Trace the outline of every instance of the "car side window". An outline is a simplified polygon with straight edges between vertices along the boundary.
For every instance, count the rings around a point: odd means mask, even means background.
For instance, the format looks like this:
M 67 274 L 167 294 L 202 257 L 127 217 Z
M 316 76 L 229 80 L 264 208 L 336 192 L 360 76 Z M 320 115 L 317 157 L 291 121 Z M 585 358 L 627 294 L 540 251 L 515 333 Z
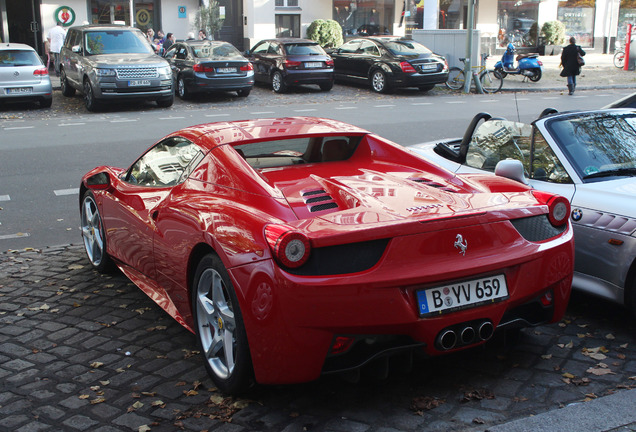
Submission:
M 574 183 L 559 160 L 539 130 L 535 128 L 533 140 L 533 151 L 531 161 L 531 178 L 538 180 L 556 183 Z
M 252 50 L 252 54 L 264 54 L 268 52 L 270 44 L 268 42 L 264 42 L 259 44 Z
M 176 54 L 176 58 L 180 60 L 185 60 L 187 57 L 187 49 L 183 46 L 181 46 L 177 48 Z
M 360 45 L 360 41 L 358 40 L 354 40 L 356 41 L 350 41 L 342 45 L 338 50 L 339 53 L 348 54 L 355 53 L 358 49 Z
M 268 49 L 268 54 L 281 55 L 283 54 L 282 48 L 276 44 L 270 44 L 269 51 Z
M 357 52 L 365 55 L 380 56 L 379 51 L 377 47 L 373 42 L 369 41 L 363 41 L 360 45 L 360 46 Z
M 142 186 L 157 187 L 173 186 L 183 182 L 201 159 L 203 154 L 199 147 L 187 139 L 179 137 L 171 137 L 157 144 L 149 150 L 130 167 L 124 180 L 130 183 Z
M 177 49 L 177 47 L 176 47 L 169 49 L 164 56 L 166 58 L 171 59 L 175 57 Z

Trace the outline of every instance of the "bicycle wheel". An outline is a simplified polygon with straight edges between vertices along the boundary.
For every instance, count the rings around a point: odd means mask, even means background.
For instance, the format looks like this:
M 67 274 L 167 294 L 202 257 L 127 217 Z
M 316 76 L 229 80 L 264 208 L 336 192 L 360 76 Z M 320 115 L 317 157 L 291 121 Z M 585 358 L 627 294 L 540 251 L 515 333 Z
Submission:
M 624 66 L 625 52 L 621 50 L 622 51 L 617 51 L 614 56 L 613 61 L 615 67 L 622 69 Z
M 502 87 L 503 83 L 503 79 L 497 71 L 493 70 L 486 70 L 481 73 L 479 77 L 482 88 L 485 93 L 495 93 L 499 91 Z
M 457 67 L 450 68 L 448 78 L 446 82 L 446 86 L 450 89 L 455 90 L 459 90 L 464 88 L 465 78 L 463 70 Z

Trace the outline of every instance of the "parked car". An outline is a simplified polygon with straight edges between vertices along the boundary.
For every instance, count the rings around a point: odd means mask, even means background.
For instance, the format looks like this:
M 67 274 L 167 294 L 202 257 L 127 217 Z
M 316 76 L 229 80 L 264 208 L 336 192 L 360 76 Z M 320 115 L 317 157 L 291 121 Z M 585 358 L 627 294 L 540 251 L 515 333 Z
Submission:
M 333 60 L 316 41 L 295 38 L 266 39 L 257 43 L 251 50 L 247 51 L 246 55 L 253 64 L 256 81 L 271 84 L 274 91 L 278 93 L 284 93 L 291 86 L 310 84 L 318 85 L 322 91 L 328 91 L 332 89 L 334 80 Z
M 621 98 L 603 107 L 603 109 L 614 108 L 636 108 L 636 92 L 635 92 Z
M 171 46 L 165 55 L 171 66 L 176 86 L 177 95 L 184 100 L 191 93 L 217 91 L 236 91 L 239 97 L 247 97 L 254 86 L 254 73 L 252 64 L 232 45 L 226 42 L 202 40 L 204 41 L 192 41 L 178 42 Z
M 126 100 L 145 100 L 156 101 L 160 107 L 168 107 L 173 104 L 174 98 L 172 75 L 168 61 L 157 55 L 144 35 L 139 29 L 117 25 L 86 25 L 69 28 L 60 56 L 60 79 L 63 96 L 73 96 L 78 89 L 83 95 L 86 108 L 90 111 L 96 111 L 102 103 Z
M 336 79 L 360 83 L 368 83 L 375 92 L 386 93 L 397 87 L 417 87 L 424 92 L 430 90 L 437 84 L 443 84 L 447 81 L 449 71 L 447 63 L 444 57 L 434 54 L 422 44 L 412 40 L 394 36 L 379 36 L 373 37 L 352 39 L 334 50 L 329 50 L 334 62 Z
M 636 181 L 636 111 L 621 109 L 558 113 L 554 110 L 530 124 L 526 124 L 493 118 L 483 112 L 474 118 L 463 137 L 416 145 L 411 148 L 425 157 L 459 174 L 493 172 L 498 161 L 509 158 L 522 161 L 524 169 L 521 181 L 527 181 L 534 189 L 563 195 L 571 201 L 572 211 L 570 216 L 574 227 L 576 254 L 573 288 L 587 292 L 626 306 L 636 313 Z
M 170 134 L 151 147 L 127 169 L 101 166 L 84 175 L 80 188 L 81 233 L 89 261 L 97 271 L 105 271 L 113 263 L 183 326 L 195 333 L 207 370 L 220 390 L 235 394 L 255 382 L 268 384 L 310 381 L 325 373 L 356 370 L 369 362 L 386 362 L 391 353 L 408 356 L 414 349 L 433 356 L 481 344 L 499 330 L 558 321 L 563 315 L 570 295 L 574 246 L 567 199 L 535 190 L 507 178 L 485 175 L 457 176 L 378 136 L 339 121 L 307 117 L 294 117 L 213 123 L 189 127 Z
M 49 108 L 52 104 L 52 87 L 48 70 L 34 49 L 27 45 L 15 43 L 2 43 L 0 47 L 0 102 L 29 101 L 37 101 L 42 108 Z

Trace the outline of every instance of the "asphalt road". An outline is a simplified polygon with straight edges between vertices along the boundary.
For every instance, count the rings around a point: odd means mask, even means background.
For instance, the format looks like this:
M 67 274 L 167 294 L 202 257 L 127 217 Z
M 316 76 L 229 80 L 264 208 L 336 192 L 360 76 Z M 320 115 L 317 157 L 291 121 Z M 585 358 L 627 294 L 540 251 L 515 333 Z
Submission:
M 85 111 L 81 95 L 66 98 L 56 89 L 52 109 L 43 110 L 27 104 L 0 106 L 0 209 L 0 251 L 15 250 L 79 243 L 77 192 L 81 175 L 98 165 L 127 166 L 148 147 L 165 135 L 186 126 L 218 121 L 301 115 L 333 118 L 360 126 L 403 145 L 461 135 L 474 114 L 481 111 L 527 122 L 532 121 L 546 106 L 563 110 L 600 107 L 624 95 L 625 90 L 579 91 L 573 98 L 559 92 L 533 93 L 504 93 L 485 95 L 455 93 L 440 87 L 426 93 L 410 89 L 398 90 L 392 95 L 378 95 L 363 87 L 336 85 L 332 91 L 324 93 L 308 85 L 281 96 L 262 86 L 256 87 L 248 98 L 239 98 L 228 93 L 199 96 L 187 101 L 176 100 L 172 108 L 162 109 L 151 103 L 110 105 L 97 114 Z

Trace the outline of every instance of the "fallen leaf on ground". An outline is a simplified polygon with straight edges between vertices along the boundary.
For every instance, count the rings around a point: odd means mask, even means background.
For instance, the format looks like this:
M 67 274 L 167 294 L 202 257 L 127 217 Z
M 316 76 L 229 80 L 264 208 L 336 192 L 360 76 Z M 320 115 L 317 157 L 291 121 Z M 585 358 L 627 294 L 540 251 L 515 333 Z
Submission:
M 420 415 L 422 415 L 424 410 L 425 411 L 431 410 L 441 405 L 445 404 L 445 399 L 439 399 L 434 397 L 428 396 L 423 396 L 419 397 L 415 397 L 412 401 L 410 409 L 414 411 Z

